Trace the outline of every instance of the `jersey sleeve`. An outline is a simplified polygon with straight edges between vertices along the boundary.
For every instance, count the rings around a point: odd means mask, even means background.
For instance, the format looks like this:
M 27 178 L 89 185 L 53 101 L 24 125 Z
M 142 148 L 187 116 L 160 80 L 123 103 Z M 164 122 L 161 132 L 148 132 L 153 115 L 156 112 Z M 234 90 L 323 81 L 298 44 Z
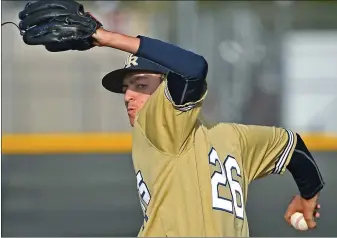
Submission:
M 180 105 L 175 104 L 170 94 L 168 87 L 167 79 L 165 79 L 157 89 L 150 97 L 138 114 L 136 120 L 136 122 L 142 132 L 149 141 L 153 145 L 160 151 L 173 154 L 179 154 L 185 150 L 189 136 L 196 125 L 197 119 L 201 110 L 202 104 L 207 93 L 207 86 L 205 81 L 204 91 L 200 100 L 193 101 Z
M 247 177 L 250 182 L 255 179 L 263 177 L 270 174 L 283 174 L 290 160 L 295 148 L 297 141 L 296 135 L 293 131 L 282 128 L 274 127 L 250 125 L 235 124 L 234 128 L 238 135 L 239 143 L 242 159 L 243 166 Z

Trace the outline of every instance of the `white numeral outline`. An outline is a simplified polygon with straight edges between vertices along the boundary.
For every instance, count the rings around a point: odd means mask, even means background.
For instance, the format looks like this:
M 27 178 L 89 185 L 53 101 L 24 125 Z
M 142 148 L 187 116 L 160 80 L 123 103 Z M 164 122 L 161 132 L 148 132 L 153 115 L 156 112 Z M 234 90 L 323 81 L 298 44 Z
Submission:
M 216 166 L 217 161 L 220 167 L 221 172 L 216 171 L 212 174 L 211 178 L 212 194 L 213 209 L 217 210 L 221 210 L 230 213 L 235 213 L 236 218 L 244 219 L 244 204 L 242 188 L 239 182 L 232 177 L 232 170 L 235 169 L 237 177 L 241 177 L 241 171 L 239 166 L 235 158 L 231 156 L 227 156 L 223 164 L 214 148 L 213 147 L 209 154 L 209 163 L 214 166 Z M 231 195 L 231 199 L 222 198 L 219 194 L 219 186 L 229 187 Z M 238 206 L 237 199 L 239 195 L 241 205 Z

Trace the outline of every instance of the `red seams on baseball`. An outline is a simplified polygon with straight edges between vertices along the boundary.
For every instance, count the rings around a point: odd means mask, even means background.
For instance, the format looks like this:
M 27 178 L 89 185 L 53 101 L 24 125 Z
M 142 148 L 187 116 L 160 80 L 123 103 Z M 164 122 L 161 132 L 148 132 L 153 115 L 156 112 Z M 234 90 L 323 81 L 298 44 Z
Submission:
M 299 223 L 303 217 L 304 216 L 298 216 L 295 223 L 295 227 L 299 229 Z

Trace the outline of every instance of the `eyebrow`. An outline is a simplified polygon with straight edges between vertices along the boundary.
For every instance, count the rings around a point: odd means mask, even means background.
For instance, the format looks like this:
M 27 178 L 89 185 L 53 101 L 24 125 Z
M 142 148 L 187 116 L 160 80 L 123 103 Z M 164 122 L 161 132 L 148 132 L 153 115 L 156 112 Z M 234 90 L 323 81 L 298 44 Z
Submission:
M 146 76 L 138 75 L 136 76 L 132 76 L 132 80 L 129 80 L 134 82 L 134 83 L 139 80 L 142 79 L 146 78 L 144 79 L 148 78 Z M 122 86 L 125 87 L 129 86 L 127 85 L 129 84 L 125 84 L 124 81 Z M 131 84 L 133 84 L 132 82 Z

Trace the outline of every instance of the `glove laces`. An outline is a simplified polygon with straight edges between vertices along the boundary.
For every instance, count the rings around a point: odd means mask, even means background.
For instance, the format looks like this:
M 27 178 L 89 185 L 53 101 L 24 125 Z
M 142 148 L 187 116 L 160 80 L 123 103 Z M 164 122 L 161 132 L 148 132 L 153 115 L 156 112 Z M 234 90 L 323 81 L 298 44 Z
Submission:
M 21 35 L 25 34 L 24 33 L 24 31 L 21 31 L 19 27 L 16 23 L 9 21 L 10 22 L 5 22 L 0 25 L 3 26 L 7 24 L 11 24 L 15 25 L 18 29 Z

